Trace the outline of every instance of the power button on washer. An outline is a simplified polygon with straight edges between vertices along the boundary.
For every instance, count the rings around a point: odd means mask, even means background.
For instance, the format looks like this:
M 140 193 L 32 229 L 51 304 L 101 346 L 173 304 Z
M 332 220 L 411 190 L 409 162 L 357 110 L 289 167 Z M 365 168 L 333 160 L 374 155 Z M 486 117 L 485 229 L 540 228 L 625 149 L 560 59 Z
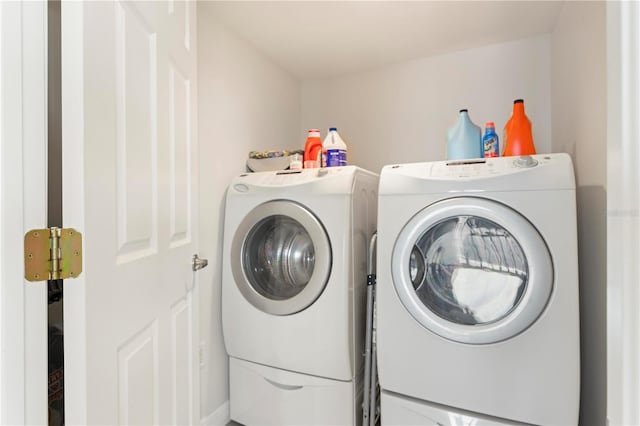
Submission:
M 514 161 L 514 165 L 519 168 L 527 168 L 534 167 L 538 165 L 538 161 L 532 157 L 528 155 L 524 155 L 526 156 L 521 156 L 517 159 Z

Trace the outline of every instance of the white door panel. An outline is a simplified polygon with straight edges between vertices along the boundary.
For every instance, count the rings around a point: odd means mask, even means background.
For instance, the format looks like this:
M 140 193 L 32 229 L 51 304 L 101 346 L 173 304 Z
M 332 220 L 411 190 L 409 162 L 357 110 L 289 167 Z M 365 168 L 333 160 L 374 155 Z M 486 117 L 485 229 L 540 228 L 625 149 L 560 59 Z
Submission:
M 0 399 L 0 424 L 47 424 L 47 282 L 28 283 L 23 279 L 23 236 L 29 229 L 47 227 L 47 113 L 46 109 L 47 77 L 46 49 L 47 45 L 46 2 L 0 2 L 0 237 Z
M 195 40 L 189 24 L 195 22 L 195 8 L 192 4 L 161 2 L 92 2 L 62 5 L 63 87 L 64 225 L 82 230 L 85 242 L 83 277 L 65 285 L 65 387 L 67 423 L 192 424 L 199 422 L 199 388 L 197 364 L 197 292 L 190 263 L 192 254 L 197 253 L 197 221 L 196 71 Z

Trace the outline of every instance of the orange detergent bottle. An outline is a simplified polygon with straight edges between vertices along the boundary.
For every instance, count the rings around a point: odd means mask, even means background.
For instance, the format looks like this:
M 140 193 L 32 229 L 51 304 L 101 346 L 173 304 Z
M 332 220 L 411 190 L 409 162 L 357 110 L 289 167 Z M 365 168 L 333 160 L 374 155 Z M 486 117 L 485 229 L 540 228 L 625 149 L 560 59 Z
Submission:
M 322 143 L 320 136 L 320 129 L 308 129 L 308 136 L 305 145 L 303 161 L 304 159 L 304 168 L 315 168 L 320 167 L 321 163 Z
M 504 151 L 503 156 L 508 156 L 531 155 L 536 154 L 536 151 L 532 135 L 532 128 L 531 123 L 524 111 L 524 102 L 521 98 L 514 101 L 512 116 L 506 124 L 504 128 Z

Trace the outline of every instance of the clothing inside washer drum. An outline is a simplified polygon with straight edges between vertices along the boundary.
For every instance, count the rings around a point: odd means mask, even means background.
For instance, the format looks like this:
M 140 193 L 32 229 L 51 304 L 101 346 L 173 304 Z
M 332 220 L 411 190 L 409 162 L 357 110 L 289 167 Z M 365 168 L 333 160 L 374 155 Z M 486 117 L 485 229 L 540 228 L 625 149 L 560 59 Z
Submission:
M 519 303 L 525 291 L 529 276 L 527 260 L 520 245 L 511 233 L 499 225 L 487 219 L 474 216 L 459 216 L 445 219 L 432 226 L 423 233 L 413 247 L 408 266 L 412 284 L 421 302 L 433 312 L 442 318 L 458 324 L 471 325 L 486 324 L 498 321 L 509 315 Z
M 309 282 L 313 274 L 315 263 L 315 252 L 312 240 L 307 231 L 296 221 L 288 216 L 280 215 L 274 215 L 261 220 L 249 233 L 244 243 L 243 250 L 243 263 L 247 277 L 252 287 L 263 296 L 273 300 L 284 300 L 295 296 L 301 292 Z

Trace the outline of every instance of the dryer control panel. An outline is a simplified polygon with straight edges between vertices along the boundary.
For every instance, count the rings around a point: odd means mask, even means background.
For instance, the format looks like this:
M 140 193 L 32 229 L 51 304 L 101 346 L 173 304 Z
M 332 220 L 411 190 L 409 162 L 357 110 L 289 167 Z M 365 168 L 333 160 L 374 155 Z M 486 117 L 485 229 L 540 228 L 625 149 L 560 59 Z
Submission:
M 462 178 L 469 177 L 477 177 L 501 175 L 514 172 L 520 170 L 540 166 L 544 166 L 553 160 L 550 155 L 540 156 L 534 156 L 526 155 L 526 156 L 463 160 L 439 162 L 434 163 L 429 174 L 432 177 Z
M 575 189 L 575 181 L 572 162 L 568 154 L 556 153 L 527 156 L 499 157 L 494 158 L 402 164 L 385 166 L 381 174 L 380 193 L 436 193 L 537 190 Z

